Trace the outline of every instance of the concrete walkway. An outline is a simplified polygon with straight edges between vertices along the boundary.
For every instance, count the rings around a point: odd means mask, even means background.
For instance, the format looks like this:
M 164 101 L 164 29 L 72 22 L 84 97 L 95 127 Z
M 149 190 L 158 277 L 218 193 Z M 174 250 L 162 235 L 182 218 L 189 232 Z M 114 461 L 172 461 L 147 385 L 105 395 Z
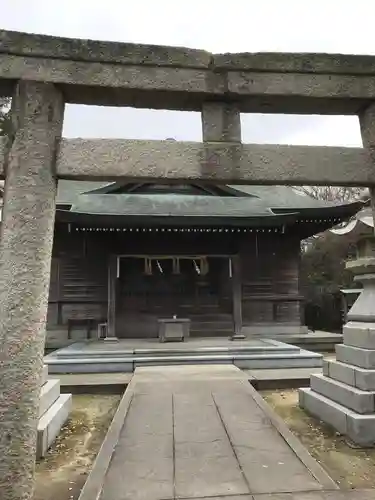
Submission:
M 104 465 L 105 457 L 99 456 L 81 498 L 95 498 L 96 492 L 90 488 L 90 483 L 100 485 L 100 500 L 154 500 L 216 498 L 242 499 L 246 500 L 257 494 L 317 491 L 336 489 L 335 484 L 275 415 L 268 412 L 268 407 L 250 385 L 245 374 L 233 366 L 210 366 L 158 367 L 137 369 L 127 392 L 127 403 L 122 403 L 114 422 L 115 427 L 122 418 L 116 440 L 117 444 L 111 457 L 107 456 L 108 468 Z M 110 443 L 104 443 L 102 455 L 111 448 Z M 112 440 L 117 433 L 112 430 Z M 102 480 L 97 476 L 103 474 Z

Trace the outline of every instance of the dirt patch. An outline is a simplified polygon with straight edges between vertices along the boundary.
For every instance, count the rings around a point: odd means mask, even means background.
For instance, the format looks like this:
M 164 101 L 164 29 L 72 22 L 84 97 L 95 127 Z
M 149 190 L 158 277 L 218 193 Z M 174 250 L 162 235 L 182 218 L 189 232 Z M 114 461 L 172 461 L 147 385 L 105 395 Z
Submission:
M 342 489 L 359 488 L 375 488 L 375 450 L 361 450 L 350 447 L 343 436 L 341 436 L 331 428 L 306 414 L 298 405 L 298 390 L 281 390 L 279 391 L 265 391 L 261 394 L 270 405 L 284 420 L 288 426 L 307 448 L 312 456 L 319 462 Z
M 68 421 L 54 444 L 49 451 L 46 457 L 37 463 L 36 472 L 36 488 L 33 500 L 76 500 L 79 496 L 110 423 L 114 415 L 121 397 L 117 395 L 73 395 L 73 407 Z

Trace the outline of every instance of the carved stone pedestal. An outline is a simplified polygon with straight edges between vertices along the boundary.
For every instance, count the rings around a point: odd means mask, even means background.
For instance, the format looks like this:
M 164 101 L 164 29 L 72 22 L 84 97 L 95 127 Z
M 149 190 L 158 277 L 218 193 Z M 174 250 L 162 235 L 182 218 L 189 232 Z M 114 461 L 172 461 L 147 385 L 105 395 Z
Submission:
M 300 390 L 300 406 L 308 412 L 334 427 L 337 431 L 346 436 L 356 444 L 364 447 L 375 446 L 375 251 L 374 239 L 359 243 L 358 259 L 348 262 L 346 267 L 354 272 L 355 280 L 363 283 L 363 290 L 348 314 L 348 322 L 343 329 L 343 345 L 336 345 L 336 360 L 324 361 L 323 375 L 311 375 L 311 388 Z

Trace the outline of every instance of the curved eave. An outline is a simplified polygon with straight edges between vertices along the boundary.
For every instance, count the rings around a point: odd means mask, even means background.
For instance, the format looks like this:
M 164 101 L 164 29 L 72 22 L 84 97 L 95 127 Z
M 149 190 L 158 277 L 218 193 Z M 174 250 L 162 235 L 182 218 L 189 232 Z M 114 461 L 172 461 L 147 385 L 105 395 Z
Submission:
M 238 217 L 208 216 L 155 216 L 112 214 L 95 214 L 83 213 L 56 209 L 56 221 L 80 225 L 85 225 L 93 227 L 124 227 L 137 225 L 144 226 L 156 225 L 171 226 L 211 226 L 215 227 L 224 226 L 259 227 L 275 227 L 296 222 L 296 214 L 274 215 L 251 217 L 246 216 Z
M 363 208 L 363 202 L 355 202 L 351 203 L 331 206 L 323 207 L 306 208 L 292 209 L 288 209 L 289 212 L 292 211 L 298 212 L 298 218 L 331 219 L 335 218 L 346 219 L 354 216 L 357 212 Z M 286 211 L 285 209 L 271 208 L 274 213 L 279 215 Z

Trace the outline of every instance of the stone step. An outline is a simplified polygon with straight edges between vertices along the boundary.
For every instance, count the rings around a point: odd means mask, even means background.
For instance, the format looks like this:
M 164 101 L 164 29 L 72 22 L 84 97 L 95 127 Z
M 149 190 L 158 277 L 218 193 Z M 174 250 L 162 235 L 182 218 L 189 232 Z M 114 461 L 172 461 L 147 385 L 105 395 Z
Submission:
M 49 448 L 56 438 L 67 419 L 71 410 L 72 402 L 72 394 L 62 394 L 39 420 L 37 430 L 37 459 L 45 456 Z
M 41 382 L 41 387 L 47 382 L 48 378 L 48 365 L 43 365 L 42 375 Z
M 299 392 L 299 401 L 300 407 L 304 409 L 313 416 L 321 420 L 335 429 L 341 434 L 348 436 L 354 442 L 361 446 L 368 447 L 373 447 L 375 444 L 375 414 L 365 415 L 359 414 L 350 409 L 331 400 L 315 392 L 310 388 L 302 388 Z
M 316 392 L 360 414 L 370 414 L 375 412 L 375 392 L 363 391 L 359 389 L 330 378 L 322 374 L 312 374 L 310 381 L 311 389 Z
M 375 391 L 375 369 L 366 369 L 344 363 L 334 360 L 325 360 L 323 366 L 323 374 L 338 381 L 366 391 Z
M 53 404 L 60 396 L 60 381 L 57 379 L 50 379 L 42 386 L 40 394 L 39 407 L 39 417 L 41 417 Z
M 198 330 L 194 329 L 190 330 L 190 337 L 193 338 L 199 338 L 206 337 L 204 338 L 221 337 L 230 337 L 233 335 L 234 331 L 233 326 L 231 328 L 221 329 L 202 329 Z
M 348 322 L 343 329 L 343 340 L 345 345 L 356 347 L 375 350 L 375 323 L 368 323 Z
M 118 348 L 106 349 L 102 349 L 99 351 L 95 349 L 86 348 L 82 350 L 79 349 L 69 348 L 56 352 L 46 358 L 47 363 L 51 358 L 65 359 L 63 358 L 74 359 L 92 357 L 108 358 L 131 357 L 156 357 L 160 356 L 165 357 L 176 355 L 189 356 L 214 355 L 221 355 L 226 354 L 234 356 L 238 355 L 283 354 L 297 354 L 301 351 L 297 346 L 287 344 L 258 346 L 243 346 L 234 344 L 227 347 L 198 347 L 194 348 L 184 347 L 163 348 L 161 343 L 159 348 L 152 348 L 122 349 Z M 183 346 L 187 344 L 182 343 Z
M 200 364 L 233 364 L 239 368 L 246 369 L 300 368 L 311 367 L 322 367 L 322 355 L 305 351 L 301 351 L 296 353 L 258 354 L 217 354 L 213 355 L 208 353 L 191 355 L 187 353 L 180 355 L 157 356 L 153 355 L 148 356 L 110 357 L 96 356 L 76 358 L 50 358 L 45 360 L 49 367 L 49 372 L 54 374 L 59 373 L 99 373 L 132 372 L 135 368 L 143 366 L 164 366 Z
M 337 361 L 348 364 L 354 365 L 362 368 L 369 369 L 375 369 L 375 350 L 372 350 L 355 347 L 350 346 L 342 344 L 338 344 L 336 347 L 336 357 Z
M 276 354 L 272 356 L 263 355 L 261 356 L 237 356 L 234 360 L 234 365 L 241 369 L 276 369 L 299 368 L 309 368 L 322 367 L 322 363 L 323 359 L 321 354 L 313 353 L 301 350 L 301 353 L 289 354 Z

